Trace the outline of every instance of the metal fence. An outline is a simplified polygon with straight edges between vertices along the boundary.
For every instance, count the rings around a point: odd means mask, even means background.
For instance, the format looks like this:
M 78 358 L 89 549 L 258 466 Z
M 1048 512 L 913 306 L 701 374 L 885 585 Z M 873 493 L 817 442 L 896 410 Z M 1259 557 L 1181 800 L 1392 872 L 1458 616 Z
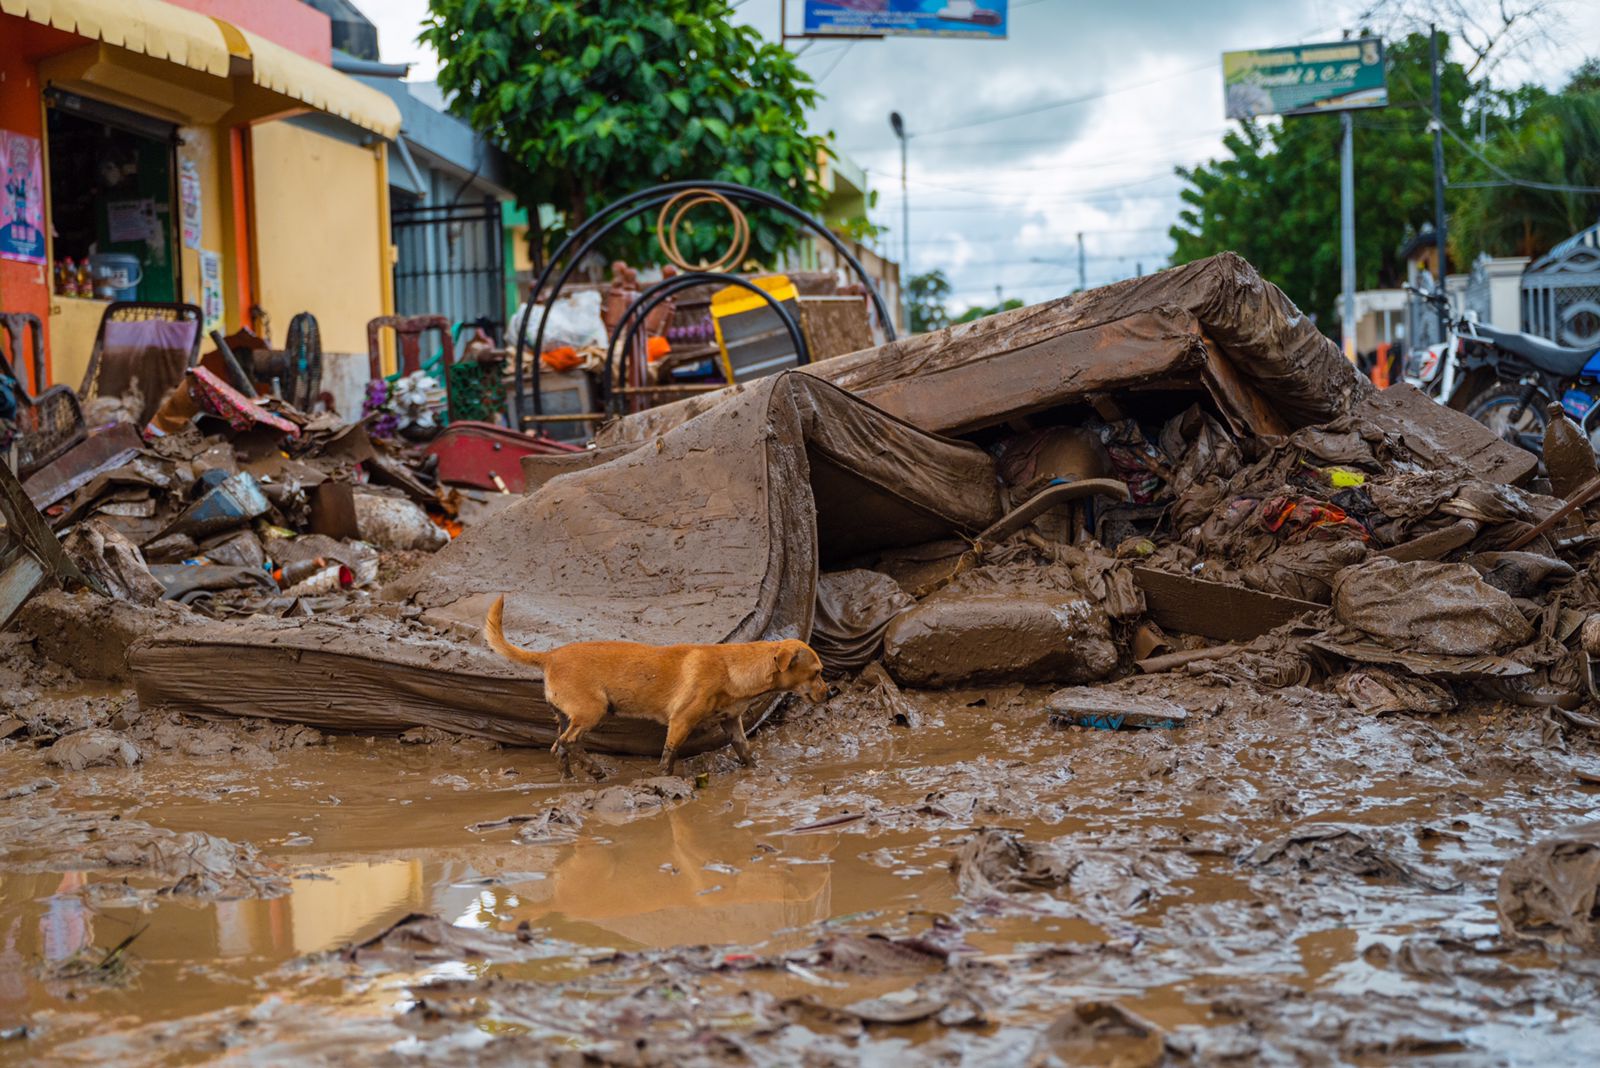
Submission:
M 486 199 L 480 203 L 395 208 L 392 213 L 392 236 L 398 255 L 394 272 L 396 313 L 403 316 L 431 314 L 443 315 L 453 323 L 486 318 L 503 329 L 506 319 L 506 288 L 501 208 L 498 200 Z
M 1600 347 L 1600 250 L 1588 244 L 1570 243 L 1531 265 L 1523 276 L 1521 291 L 1523 329 L 1569 347 Z

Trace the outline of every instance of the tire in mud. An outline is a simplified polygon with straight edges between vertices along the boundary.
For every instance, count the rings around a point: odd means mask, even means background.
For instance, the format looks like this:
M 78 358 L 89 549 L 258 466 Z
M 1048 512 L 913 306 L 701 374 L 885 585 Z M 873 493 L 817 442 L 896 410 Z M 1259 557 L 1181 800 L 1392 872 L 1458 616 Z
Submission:
M 1517 418 L 1516 413 L 1526 389 L 1523 384 L 1500 382 L 1476 396 L 1466 407 L 1467 414 L 1487 427 L 1503 440 L 1526 447 L 1534 442 L 1534 449 L 1542 438 L 1546 422 L 1545 407 L 1549 400 L 1543 390 L 1537 390 Z

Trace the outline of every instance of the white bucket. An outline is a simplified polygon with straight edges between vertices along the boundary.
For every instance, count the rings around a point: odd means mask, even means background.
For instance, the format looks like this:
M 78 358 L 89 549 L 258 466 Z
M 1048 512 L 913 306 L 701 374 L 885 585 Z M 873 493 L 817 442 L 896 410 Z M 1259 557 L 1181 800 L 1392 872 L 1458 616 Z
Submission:
M 93 253 L 89 258 L 91 275 L 96 297 L 109 300 L 130 301 L 137 299 L 137 288 L 142 280 L 142 263 L 135 255 L 121 253 Z

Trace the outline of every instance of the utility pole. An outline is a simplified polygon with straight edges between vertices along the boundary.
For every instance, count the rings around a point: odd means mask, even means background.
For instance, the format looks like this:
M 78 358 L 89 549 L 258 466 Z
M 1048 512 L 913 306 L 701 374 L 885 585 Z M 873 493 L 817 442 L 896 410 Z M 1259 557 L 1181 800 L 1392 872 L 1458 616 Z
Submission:
M 909 200 L 907 180 L 907 145 L 908 139 L 903 118 L 898 111 L 892 111 L 889 117 L 890 124 L 900 143 L 901 155 L 902 211 L 902 260 L 900 265 L 902 306 L 906 332 L 910 333 L 909 304 L 909 286 L 911 278 L 909 231 Z
M 1084 241 L 1084 232 L 1077 232 L 1078 258 L 1079 291 L 1085 291 L 1087 287 L 1086 282 L 1086 265 Z
M 1447 247 L 1442 120 L 1439 68 L 1438 33 L 1436 25 L 1430 24 L 1431 125 L 1433 132 L 1433 157 L 1435 200 L 1435 231 L 1438 272 L 1438 293 L 1446 296 L 1447 258 Z M 1449 305 L 1442 303 L 1437 306 L 1441 342 L 1449 335 Z
M 1356 288 L 1353 159 L 1353 121 L 1351 113 L 1347 110 L 1341 113 L 1342 140 L 1341 149 L 1341 263 L 1343 302 L 1343 318 L 1342 341 L 1345 356 L 1353 365 L 1356 361 Z

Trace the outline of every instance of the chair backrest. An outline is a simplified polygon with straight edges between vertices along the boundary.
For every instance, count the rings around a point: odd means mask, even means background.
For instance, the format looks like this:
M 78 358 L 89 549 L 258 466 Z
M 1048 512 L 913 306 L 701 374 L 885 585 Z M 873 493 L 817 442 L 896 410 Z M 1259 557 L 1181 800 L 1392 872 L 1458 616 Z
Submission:
M 449 321 L 441 315 L 418 315 L 414 316 L 381 316 L 370 320 L 367 327 L 370 375 L 374 380 L 382 377 L 381 331 L 392 328 L 397 338 L 397 370 L 402 374 L 409 374 L 420 370 L 422 362 L 421 335 L 428 330 L 437 330 L 441 336 L 444 376 L 448 382 L 448 369 L 454 362 L 454 350 Z
M 86 401 L 98 394 L 124 395 L 136 382 L 144 400 L 140 423 L 148 422 L 168 392 L 182 380 L 185 371 L 198 363 L 203 315 L 199 307 L 184 303 L 142 302 L 114 302 L 104 312 L 80 393 Z
M 29 313 L 11 312 L 0 312 L 0 327 L 7 335 L 7 343 L 0 351 L 0 368 L 17 380 L 27 394 L 36 395 L 44 388 L 45 368 L 44 364 L 43 325 L 38 316 Z M 24 351 L 25 335 L 31 328 L 31 362 L 24 363 Z M 21 370 L 25 365 L 29 368 L 32 378 L 31 383 L 22 381 Z

